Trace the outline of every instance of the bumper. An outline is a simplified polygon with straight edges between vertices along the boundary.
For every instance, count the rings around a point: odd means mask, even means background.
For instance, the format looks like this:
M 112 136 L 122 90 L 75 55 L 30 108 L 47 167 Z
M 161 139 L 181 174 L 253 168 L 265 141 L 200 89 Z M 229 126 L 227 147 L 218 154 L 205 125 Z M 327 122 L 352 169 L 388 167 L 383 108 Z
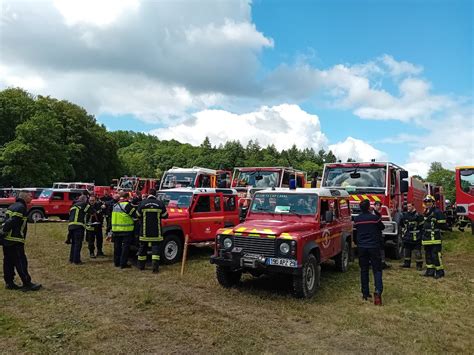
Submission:
M 236 271 L 238 270 L 244 272 L 256 272 L 272 274 L 278 274 L 301 275 L 303 269 L 299 267 L 288 267 L 272 265 L 269 265 L 265 263 L 266 258 L 262 257 L 245 257 L 239 253 L 227 252 L 222 252 L 222 250 L 218 256 L 215 255 L 210 258 L 210 263 L 215 265 L 227 267 Z

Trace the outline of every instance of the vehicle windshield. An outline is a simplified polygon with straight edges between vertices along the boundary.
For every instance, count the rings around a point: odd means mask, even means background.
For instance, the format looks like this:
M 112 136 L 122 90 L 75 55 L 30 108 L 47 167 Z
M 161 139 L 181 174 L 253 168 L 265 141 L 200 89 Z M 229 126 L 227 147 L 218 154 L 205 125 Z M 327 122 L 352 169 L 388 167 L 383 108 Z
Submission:
M 259 188 L 278 187 L 280 186 L 280 175 L 278 172 L 266 171 L 240 171 L 236 178 L 236 180 L 234 183 L 235 187 L 245 187 L 250 186 Z
M 461 169 L 460 172 L 460 183 L 462 191 L 471 195 L 474 196 L 474 168 L 469 168 L 471 169 Z
M 166 205 L 175 206 L 181 208 L 189 208 L 192 202 L 192 198 L 193 196 L 192 192 L 169 191 L 165 192 L 159 192 L 157 197 L 164 201 Z
M 119 186 L 118 184 L 119 189 L 124 190 L 133 190 L 136 183 L 137 178 L 131 177 L 122 177 L 121 179 L 120 177 Z
M 41 193 L 38 198 L 41 199 L 49 199 L 51 196 L 53 192 L 53 190 L 51 189 L 44 189 Z
M 315 215 L 317 210 L 317 196 L 313 194 L 306 194 L 302 193 L 300 194 L 292 193 L 288 194 L 284 193 L 257 193 L 252 201 L 251 210 L 252 213 L 264 213 L 308 215 Z
M 323 177 L 322 186 L 327 187 L 341 187 L 350 193 L 375 192 L 379 192 L 386 187 L 386 167 L 342 167 L 326 168 L 325 173 Z
M 178 173 L 172 172 L 167 172 L 164 177 L 162 188 L 166 188 L 187 187 L 193 185 L 196 179 L 197 173 L 195 172 L 186 173 L 182 172 Z

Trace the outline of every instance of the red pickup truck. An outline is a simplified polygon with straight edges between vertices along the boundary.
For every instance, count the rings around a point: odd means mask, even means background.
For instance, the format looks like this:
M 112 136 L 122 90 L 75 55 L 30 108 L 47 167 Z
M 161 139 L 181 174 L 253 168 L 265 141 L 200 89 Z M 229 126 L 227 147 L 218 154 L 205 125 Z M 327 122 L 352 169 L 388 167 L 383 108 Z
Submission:
M 159 191 L 158 196 L 166 202 L 169 218 L 163 220 L 163 230 L 164 242 L 162 260 L 164 263 L 169 264 L 179 261 L 182 255 L 184 245 L 185 235 L 189 237 L 189 243 L 203 242 L 208 241 L 214 241 L 217 230 L 221 228 L 234 226 L 239 224 L 239 215 L 237 191 L 233 189 L 205 188 L 176 188 Z
M 32 200 L 28 207 L 29 209 L 28 218 L 29 222 L 33 222 L 54 216 L 56 216 L 62 219 L 67 219 L 69 214 L 69 210 L 76 199 L 86 190 L 74 189 L 44 189 L 38 198 Z
M 33 199 L 35 199 L 39 197 L 44 189 L 45 188 L 19 188 L 17 189 L 11 189 L 8 194 L 9 196 L 10 197 L 6 197 L 0 198 L 0 224 L 5 218 L 5 214 L 6 210 L 10 205 L 14 203 L 19 192 L 28 192 L 32 194 Z

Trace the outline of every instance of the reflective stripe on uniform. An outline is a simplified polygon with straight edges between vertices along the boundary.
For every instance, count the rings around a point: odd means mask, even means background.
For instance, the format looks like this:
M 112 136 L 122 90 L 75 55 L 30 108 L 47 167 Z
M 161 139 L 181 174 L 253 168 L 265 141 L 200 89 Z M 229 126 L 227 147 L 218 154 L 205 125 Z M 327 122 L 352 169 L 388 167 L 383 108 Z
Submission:
M 8 241 L 11 241 L 16 242 L 25 243 L 25 239 L 23 238 L 11 237 L 13 236 L 7 235 L 4 239 Z
M 152 255 L 152 260 L 158 260 L 159 262 L 160 258 L 160 255 Z
M 441 244 L 441 240 L 423 240 L 422 243 L 422 245 L 430 245 Z
M 146 242 L 159 242 L 163 241 L 163 237 L 162 236 L 156 237 L 146 237 L 140 236 L 139 239 L 139 241 Z
M 141 261 L 146 261 L 147 257 L 146 255 L 144 256 L 138 256 L 138 260 Z

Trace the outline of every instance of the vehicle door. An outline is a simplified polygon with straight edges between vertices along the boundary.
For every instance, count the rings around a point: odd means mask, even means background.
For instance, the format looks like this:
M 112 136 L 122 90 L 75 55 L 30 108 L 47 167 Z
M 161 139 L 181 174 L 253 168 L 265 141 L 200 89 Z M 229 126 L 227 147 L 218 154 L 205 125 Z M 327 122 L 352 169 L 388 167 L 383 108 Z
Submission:
M 45 207 L 45 211 L 47 215 L 52 214 L 50 215 L 55 215 L 68 214 L 70 205 L 69 207 L 68 201 L 66 201 L 66 193 L 64 192 L 57 191 L 53 191 L 49 201 L 49 207 L 47 204 Z
M 321 198 L 319 207 L 320 231 L 319 241 L 321 260 L 322 261 L 326 260 L 334 255 L 335 245 L 335 231 L 337 228 L 338 220 L 337 222 L 336 207 L 336 199 L 332 198 Z M 329 214 L 332 215 L 332 221 L 329 217 Z
M 223 195 L 223 199 L 224 221 L 224 227 L 228 227 L 235 226 L 240 223 L 240 215 L 238 205 L 238 195 Z
M 204 194 L 197 196 L 192 206 L 191 213 L 191 232 L 193 241 L 205 241 L 214 239 L 218 229 L 224 227 L 223 204 L 222 194 Z

